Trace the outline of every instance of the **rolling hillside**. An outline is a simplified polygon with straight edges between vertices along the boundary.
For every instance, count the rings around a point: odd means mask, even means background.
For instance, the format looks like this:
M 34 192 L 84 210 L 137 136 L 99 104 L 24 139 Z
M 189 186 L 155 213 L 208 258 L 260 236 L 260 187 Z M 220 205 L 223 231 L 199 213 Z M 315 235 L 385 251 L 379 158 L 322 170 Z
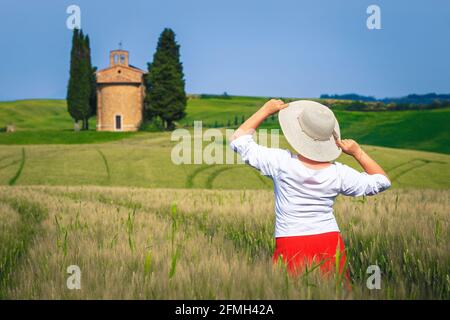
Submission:
M 334 110 L 340 123 L 343 136 L 352 138 L 363 144 L 409 149 L 429 151 L 450 154 L 450 109 L 435 109 L 437 110 L 417 111 L 362 112 Z M 0 102 L 0 129 L 10 123 L 16 124 L 18 131 L 13 135 L 0 133 L 0 144 L 60 144 L 97 143 L 121 139 L 137 135 L 133 133 L 81 132 L 72 132 L 73 124 L 67 112 L 64 100 L 22 100 L 9 102 Z M 202 120 L 205 127 L 235 127 L 235 123 L 241 124 L 242 117 L 248 117 L 268 99 L 263 97 L 233 97 L 226 99 L 217 97 L 188 99 L 187 117 L 179 123 L 183 126 L 191 126 L 194 120 Z M 272 128 L 279 128 L 277 118 L 273 117 L 268 119 L 261 127 Z M 95 117 L 90 120 L 90 128 L 95 129 Z
M 246 189 L 271 189 L 271 181 L 254 170 L 243 165 L 174 165 L 171 160 L 171 153 L 175 142 L 171 141 L 169 132 L 158 133 L 144 132 L 135 133 L 83 132 L 73 132 L 70 128 L 72 124 L 66 110 L 64 101 L 46 100 L 0 102 L 0 118 L 3 123 L 15 122 L 18 132 L 0 134 L 0 156 L 0 185 L 92 185 L 167 188 Z M 449 153 L 449 136 L 446 124 L 450 122 L 450 109 L 428 111 L 380 112 L 337 112 L 344 136 L 351 137 L 363 143 L 371 143 L 364 148 L 387 170 L 392 180 L 394 188 L 423 188 L 450 189 L 450 155 L 428 152 L 380 147 L 372 145 L 392 145 L 396 147 L 409 148 L 415 147 Z M 240 123 L 242 115 L 247 116 L 264 102 L 265 98 L 234 97 L 230 99 L 190 99 L 188 109 L 188 117 L 181 123 L 186 125 L 202 118 L 206 124 L 230 122 L 233 127 L 235 116 Z M 338 160 L 359 169 L 357 163 L 344 154 Z M 278 124 L 276 118 L 265 121 L 264 128 L 277 128 Z M 281 147 L 289 148 L 281 135 Z M 228 149 L 224 143 L 224 151 Z
M 450 108 L 444 109 L 409 111 L 364 112 L 333 110 L 340 124 L 343 136 L 355 139 L 361 143 L 366 144 L 381 146 L 429 151 L 450 154 Z M 216 122 L 220 126 L 226 126 L 229 122 L 232 126 L 236 115 L 240 124 L 242 115 L 248 117 L 268 99 L 266 98 L 242 97 L 234 97 L 230 99 L 220 99 L 216 98 L 204 99 L 193 99 L 189 101 L 188 110 L 188 115 L 181 123 L 192 124 L 193 120 L 202 119 L 207 125 L 214 126 Z M 262 127 L 271 128 L 279 128 L 277 118 L 267 120 Z
M 16 101 L 0 102 L 0 129 L 4 129 L 7 124 L 15 124 L 17 132 L 13 134 L 8 134 L 4 132 L 0 132 L 0 144 L 70 144 L 102 142 L 117 140 L 134 135 L 136 133 L 123 133 L 95 132 L 95 118 L 90 118 L 89 125 L 92 130 L 85 132 L 73 132 L 73 122 L 68 113 L 65 100 L 20 100 Z

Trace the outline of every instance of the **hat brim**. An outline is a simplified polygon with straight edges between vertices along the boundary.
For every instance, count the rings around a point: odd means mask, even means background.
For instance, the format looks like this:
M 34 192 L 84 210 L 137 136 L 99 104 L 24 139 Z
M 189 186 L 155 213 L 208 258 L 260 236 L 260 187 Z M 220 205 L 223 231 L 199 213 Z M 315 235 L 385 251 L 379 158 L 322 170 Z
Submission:
M 307 135 L 302 129 L 298 120 L 299 115 L 304 109 L 322 106 L 320 103 L 314 101 L 304 100 L 290 102 L 288 106 L 280 111 L 278 117 L 281 128 L 286 139 L 291 146 L 301 155 L 309 159 L 322 162 L 333 161 L 339 157 L 342 151 L 336 144 L 333 136 L 331 136 L 329 140 L 319 141 L 321 140 L 315 140 Z M 334 129 L 340 140 L 340 128 L 337 120 L 335 118 L 335 127 Z

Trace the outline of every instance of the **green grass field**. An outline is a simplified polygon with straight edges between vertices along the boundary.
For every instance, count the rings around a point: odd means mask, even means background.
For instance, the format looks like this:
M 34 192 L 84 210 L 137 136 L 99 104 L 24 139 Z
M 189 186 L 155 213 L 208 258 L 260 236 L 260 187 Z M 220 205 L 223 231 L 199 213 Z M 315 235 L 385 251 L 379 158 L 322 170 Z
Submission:
M 343 136 L 354 139 L 364 144 L 429 151 L 450 154 L 450 108 L 444 109 L 409 111 L 362 112 L 334 110 L 336 116 L 339 121 Z M 188 116 L 180 123 L 192 125 L 193 121 L 201 119 L 206 125 L 213 126 L 217 123 L 220 126 L 234 125 L 235 117 L 241 122 L 242 116 L 248 117 L 268 99 L 266 98 L 244 97 L 234 97 L 230 99 L 221 99 L 217 98 L 203 99 L 190 99 L 187 110 Z M 277 117 L 267 119 L 261 128 L 279 128 Z M 320 99 L 313 99 L 322 102 Z
M 244 165 L 223 164 L 211 165 L 174 165 L 171 160 L 172 149 L 177 142 L 172 142 L 170 133 L 142 133 L 130 138 L 101 144 L 51 145 L 0 146 L 0 184 L 27 185 L 87 185 L 165 188 L 245 189 L 258 189 L 271 188 L 271 181 L 259 174 L 256 170 Z M 445 189 L 450 187 L 450 155 L 370 146 L 365 146 L 365 150 L 383 166 L 391 177 L 394 188 L 422 188 Z M 357 163 L 350 157 L 343 155 L 337 160 L 359 169 Z M 280 147 L 289 148 L 284 139 L 280 137 Z M 230 148 L 225 144 L 220 146 L 224 153 Z M 203 147 L 210 143 L 204 142 Z
M 335 109 L 335 113 L 340 123 L 342 135 L 356 140 L 363 144 L 427 151 L 450 154 L 450 108 L 422 111 L 348 112 Z M 0 127 L 12 123 L 17 126 L 18 132 L 12 134 L 0 133 L 0 144 L 59 144 L 98 143 L 122 139 L 134 135 L 133 133 L 83 132 L 72 132 L 73 124 L 67 112 L 64 100 L 21 100 L 10 102 L 0 102 Z M 181 126 L 191 126 L 194 120 L 201 120 L 205 126 L 235 127 L 235 120 L 240 125 L 242 117 L 247 118 L 268 99 L 257 97 L 234 97 L 230 99 L 212 98 L 205 99 L 195 98 L 188 99 L 187 117 L 180 121 Z M 267 119 L 261 128 L 279 128 L 277 117 Z M 90 120 L 90 127 L 95 130 L 95 117 Z
M 295 278 L 288 277 L 282 266 L 272 265 L 274 216 L 271 180 L 244 164 L 176 165 L 170 160 L 175 143 L 168 132 L 143 132 L 126 134 L 71 131 L 72 123 L 66 111 L 64 101 L 33 100 L 0 103 L 0 127 L 13 122 L 19 131 L 12 133 L 0 132 L 0 299 L 130 299 L 450 299 L 449 213 L 450 197 L 450 157 L 448 128 L 449 110 L 386 112 L 336 112 L 344 135 L 365 143 L 362 147 L 386 170 L 393 184 L 392 188 L 379 196 L 363 198 L 338 197 L 334 208 L 348 251 L 348 265 L 352 280 L 352 291 L 346 290 L 339 278 L 324 279 L 314 272 Z M 248 116 L 264 102 L 265 98 L 234 97 L 230 99 L 193 99 L 189 101 L 188 116 L 179 124 L 187 126 L 195 120 L 202 120 L 208 126 L 234 124 L 234 117 Z M 380 266 L 382 273 L 382 290 L 366 289 L 367 267 L 374 264 Z M 77 264 L 82 272 L 82 290 L 67 290 L 67 266 Z M 360 170 L 356 162 L 343 154 L 338 160 Z M 277 128 L 277 118 L 267 120 L 263 128 Z M 228 145 L 218 141 L 213 144 L 226 152 Z M 280 136 L 280 147 L 289 148 L 284 138 Z
M 122 132 L 118 133 L 100 132 L 95 132 L 95 117 L 90 119 L 89 124 L 92 130 L 81 132 L 73 132 L 74 125 L 67 111 L 65 100 L 18 100 L 20 101 L 0 102 L 0 128 L 4 127 L 9 124 L 15 124 L 17 132 L 12 133 L 0 132 L 0 145 L 4 144 L 8 145 L 13 144 L 75 144 L 98 143 L 117 140 L 137 134 Z

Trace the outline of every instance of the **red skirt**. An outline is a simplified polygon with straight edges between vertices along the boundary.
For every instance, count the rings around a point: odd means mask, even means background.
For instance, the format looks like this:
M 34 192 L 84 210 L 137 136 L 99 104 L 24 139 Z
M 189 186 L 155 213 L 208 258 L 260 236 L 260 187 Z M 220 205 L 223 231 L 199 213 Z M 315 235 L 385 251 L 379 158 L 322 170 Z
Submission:
M 281 258 L 287 266 L 288 273 L 296 275 L 305 271 L 305 266 L 309 269 L 320 264 L 320 269 L 324 274 L 335 273 L 337 263 L 336 256 L 339 251 L 339 272 L 343 273 L 346 258 L 344 242 L 339 232 L 330 232 L 321 234 L 302 236 L 276 237 L 276 245 L 273 257 L 273 262 L 276 263 Z M 348 279 L 348 271 L 347 269 L 344 276 Z

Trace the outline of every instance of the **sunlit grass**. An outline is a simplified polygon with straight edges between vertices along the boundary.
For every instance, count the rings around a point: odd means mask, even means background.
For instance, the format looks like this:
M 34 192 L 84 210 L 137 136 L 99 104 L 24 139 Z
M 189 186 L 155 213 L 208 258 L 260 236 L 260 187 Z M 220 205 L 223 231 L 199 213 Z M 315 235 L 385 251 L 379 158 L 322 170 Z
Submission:
M 0 146 L 0 184 L 9 184 L 13 180 L 15 185 L 88 185 L 169 188 L 239 189 L 272 189 L 272 181 L 255 170 L 246 165 L 226 164 L 199 165 L 189 164 L 176 165 L 172 162 L 171 154 L 176 142 L 172 142 L 169 132 L 163 133 L 140 133 L 128 139 L 107 143 L 83 145 L 50 145 Z M 442 154 L 368 146 L 363 146 L 364 150 L 379 163 L 391 177 L 393 188 L 424 188 L 444 189 L 450 187 L 450 156 Z M 337 161 L 347 164 L 361 171 L 361 168 L 353 158 L 343 154 Z M 279 148 L 290 148 L 281 135 L 279 141 Z M 222 146 L 224 153 L 231 150 L 226 144 Z M 209 142 L 203 142 L 203 148 L 207 147 Z
M 352 291 L 343 285 L 342 275 L 324 280 L 315 269 L 297 278 L 289 277 L 282 264 L 272 264 L 273 242 L 273 197 L 270 191 L 232 191 L 87 187 L 0 187 L 0 212 L 3 229 L 11 233 L 18 224 L 17 213 L 11 203 L 32 205 L 37 210 L 48 213 L 45 219 L 36 224 L 41 229 L 17 264 L 3 291 L 4 297 L 46 299 L 59 298 L 218 299 L 384 299 L 449 298 L 450 253 L 448 244 L 450 239 L 448 212 L 450 201 L 450 191 L 414 190 L 399 190 L 364 199 L 339 198 L 334 208 L 347 248 L 347 268 L 351 271 Z M 81 290 L 69 290 L 66 286 L 66 268 L 73 264 L 80 266 L 82 274 Z M 381 290 L 370 290 L 366 288 L 367 268 L 371 265 L 378 265 L 382 271 Z M 8 237 L 5 242 L 13 241 L 15 237 Z

